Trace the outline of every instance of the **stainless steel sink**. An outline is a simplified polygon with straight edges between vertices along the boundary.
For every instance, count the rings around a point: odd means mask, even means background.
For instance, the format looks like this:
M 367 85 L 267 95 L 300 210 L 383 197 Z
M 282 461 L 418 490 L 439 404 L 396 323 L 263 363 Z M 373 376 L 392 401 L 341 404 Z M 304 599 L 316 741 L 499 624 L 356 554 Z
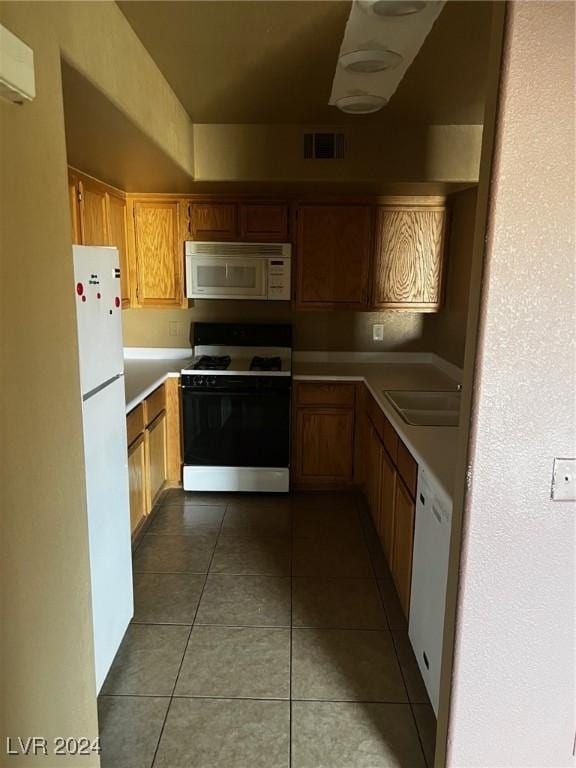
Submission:
M 406 423 L 416 426 L 458 426 L 459 422 L 460 402 L 460 391 L 418 391 L 396 390 L 385 390 L 384 395 Z

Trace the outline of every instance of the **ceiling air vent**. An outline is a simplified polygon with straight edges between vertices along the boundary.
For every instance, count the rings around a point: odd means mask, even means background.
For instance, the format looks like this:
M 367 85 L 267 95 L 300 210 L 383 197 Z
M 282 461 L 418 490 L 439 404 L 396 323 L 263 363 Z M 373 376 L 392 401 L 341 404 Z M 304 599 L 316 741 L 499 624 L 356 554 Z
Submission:
M 343 159 L 345 154 L 345 137 L 344 133 L 309 132 L 304 134 L 304 159 Z

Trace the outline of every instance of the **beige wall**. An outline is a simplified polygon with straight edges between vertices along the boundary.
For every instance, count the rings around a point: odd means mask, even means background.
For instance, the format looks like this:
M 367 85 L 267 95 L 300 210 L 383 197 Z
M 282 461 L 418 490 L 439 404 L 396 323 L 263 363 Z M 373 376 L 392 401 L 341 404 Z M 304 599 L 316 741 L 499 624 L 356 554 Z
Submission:
M 226 301 L 199 301 L 194 308 L 187 310 L 124 310 L 123 315 L 124 339 L 125 346 L 136 347 L 190 347 L 189 332 L 191 323 L 196 321 L 215 322 L 289 322 L 293 324 L 294 348 L 300 350 L 410 351 L 423 351 L 425 347 L 422 337 L 423 316 L 413 313 L 301 312 L 292 311 L 289 306 L 270 302 Z M 372 323 L 383 323 L 385 327 L 385 342 L 372 342 Z M 172 321 L 180 324 L 183 333 L 179 336 L 171 336 L 169 330 Z
M 194 136 L 195 146 L 195 177 L 197 181 L 322 179 L 359 181 L 364 180 L 429 181 L 477 181 L 478 175 L 482 130 L 482 125 L 466 125 L 417 127 L 372 125 L 346 126 L 348 152 L 345 160 L 329 161 L 303 160 L 303 131 L 311 128 L 297 125 L 242 125 L 196 124 Z
M 0 637 L 1 753 L 5 748 L 5 736 L 95 736 L 97 731 L 81 425 L 81 416 L 69 213 L 67 201 L 66 164 L 60 57 L 61 50 L 183 167 L 192 168 L 192 135 L 189 120 L 114 3 L 3 3 L 0 10 L 2 23 L 34 49 L 37 95 L 33 103 L 21 107 L 0 102 L 1 166 L 0 217 L 2 226 L 0 292 L 2 445 L 0 489 L 2 514 L 0 568 L 1 608 Z M 10 758 L 9 764 L 32 765 L 68 764 L 65 759 Z M 75 765 L 99 765 L 95 757 L 70 760 Z
M 574 150 L 575 145 L 574 82 L 575 4 L 560 2 L 510 2 L 508 9 L 486 249 L 482 307 L 476 360 L 467 356 L 465 383 L 475 369 L 471 437 L 468 460 L 456 636 L 446 765 L 460 767 L 555 768 L 572 765 L 576 719 L 575 638 L 575 503 L 550 501 L 553 457 L 575 456 L 576 445 L 574 329 L 576 325 Z
M 473 188 L 451 196 L 451 209 L 448 245 L 445 303 L 441 313 L 425 316 L 423 334 L 426 343 L 432 351 L 459 367 L 463 366 L 464 361 L 470 280 L 476 212 L 477 190 Z

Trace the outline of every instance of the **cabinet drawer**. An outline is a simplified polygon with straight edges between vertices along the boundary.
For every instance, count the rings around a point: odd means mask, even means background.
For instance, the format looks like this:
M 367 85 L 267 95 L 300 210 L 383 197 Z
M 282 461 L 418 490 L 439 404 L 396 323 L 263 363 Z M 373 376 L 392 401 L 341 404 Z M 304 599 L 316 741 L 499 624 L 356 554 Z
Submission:
M 166 401 L 164 384 L 146 398 L 145 405 L 146 403 L 146 425 L 150 424 L 166 407 Z
M 297 383 L 296 390 L 296 404 L 299 406 L 318 406 L 345 407 L 349 408 L 354 406 L 355 398 L 355 384 L 344 384 L 312 383 Z
M 127 436 L 127 442 L 129 446 L 133 443 L 140 434 L 144 431 L 145 425 L 144 407 L 141 403 L 129 413 L 126 418 Z
M 411 495 L 415 498 L 416 490 L 418 465 L 402 441 L 398 439 L 397 467 L 398 471 Z

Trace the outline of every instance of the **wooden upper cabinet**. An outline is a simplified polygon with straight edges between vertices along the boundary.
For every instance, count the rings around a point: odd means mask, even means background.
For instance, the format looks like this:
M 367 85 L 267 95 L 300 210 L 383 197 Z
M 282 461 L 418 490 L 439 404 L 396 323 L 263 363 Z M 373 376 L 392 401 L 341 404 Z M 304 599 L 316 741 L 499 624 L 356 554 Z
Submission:
M 297 236 L 296 303 L 301 308 L 317 308 L 366 309 L 368 305 L 369 266 L 372 240 L 372 208 L 367 205 L 300 205 L 297 214 Z
M 127 209 L 125 200 L 119 196 L 107 193 L 107 202 L 108 208 L 107 213 L 109 232 L 109 244 L 114 246 L 118 249 L 119 257 L 121 284 L 121 296 L 123 308 L 130 306 L 128 243 L 127 228 Z
M 181 307 L 183 303 L 183 244 L 181 236 L 179 210 L 180 206 L 178 201 L 155 201 L 147 200 L 133 202 L 134 228 L 135 265 L 138 304 L 143 307 Z
M 440 309 L 442 298 L 443 258 L 446 211 L 443 207 L 417 207 L 383 206 L 377 210 L 375 252 L 373 272 L 373 306 L 378 309 L 403 309 L 422 312 L 434 312 Z
M 288 208 L 286 204 L 260 203 L 240 203 L 240 236 L 243 240 L 259 242 L 284 242 L 288 240 Z
M 96 245 L 105 246 L 110 244 L 107 217 L 107 196 L 103 187 L 97 183 L 93 183 L 83 179 L 79 181 L 80 203 L 80 214 L 82 245 Z
M 68 194 L 71 219 L 71 224 L 72 244 L 82 244 L 82 239 L 80 221 L 79 194 L 79 179 L 77 175 L 70 172 L 68 175 Z
M 205 203 L 192 203 L 191 208 L 191 232 L 193 240 L 204 241 L 223 241 L 236 239 L 238 234 L 237 217 L 237 204 L 233 202 L 209 202 Z

